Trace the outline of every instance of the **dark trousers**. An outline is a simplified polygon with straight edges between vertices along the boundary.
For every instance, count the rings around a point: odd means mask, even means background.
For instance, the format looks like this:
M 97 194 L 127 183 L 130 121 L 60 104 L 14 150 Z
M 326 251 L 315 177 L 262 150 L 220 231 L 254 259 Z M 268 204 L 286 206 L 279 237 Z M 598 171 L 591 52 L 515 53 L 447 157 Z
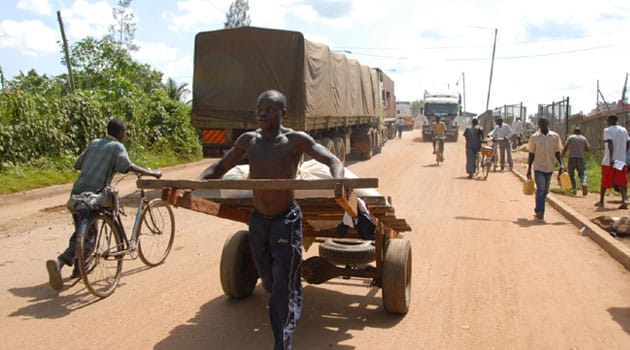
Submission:
M 466 147 L 466 170 L 468 174 L 474 174 L 476 170 L 476 158 L 480 149 L 475 147 Z
M 503 170 L 505 166 L 506 160 L 506 153 L 507 155 L 507 159 L 508 165 L 511 169 L 513 166 L 512 149 L 511 142 L 508 138 L 504 140 L 499 140 L 500 163 L 501 170 Z
M 266 291 L 270 293 L 269 306 L 269 315 L 275 342 L 274 349 L 279 350 L 291 349 L 291 338 L 301 313 L 302 305 L 301 271 L 302 249 L 302 210 L 295 202 L 285 213 L 272 217 L 265 216 L 255 211 L 251 215 L 249 224 L 250 240 L 250 245 L 258 272 Z
M 576 189 L 576 181 L 574 176 L 577 169 L 579 179 L 582 185 L 586 184 L 585 167 L 585 162 L 584 158 L 570 157 L 568 163 L 568 171 L 570 178 L 573 191 Z

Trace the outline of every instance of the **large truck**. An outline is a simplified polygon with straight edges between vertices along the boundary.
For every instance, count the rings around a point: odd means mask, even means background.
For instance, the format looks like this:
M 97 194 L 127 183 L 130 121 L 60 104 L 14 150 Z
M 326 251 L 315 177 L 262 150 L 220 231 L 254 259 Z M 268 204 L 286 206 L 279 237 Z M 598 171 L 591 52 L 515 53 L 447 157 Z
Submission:
M 306 40 L 301 32 L 250 27 L 237 28 L 197 33 L 195 40 L 192 110 L 192 125 L 198 129 L 202 140 L 204 157 L 218 156 L 231 147 L 241 133 L 258 128 L 255 118 L 255 105 L 258 96 L 265 90 L 274 89 L 283 93 L 287 99 L 287 112 L 283 120 L 283 126 L 306 132 L 345 162 L 346 156 L 352 154 L 367 160 L 380 151 L 387 139 L 386 129 L 384 123 L 385 118 L 395 118 L 395 105 L 394 82 L 379 68 L 371 68 L 332 50 L 326 45 Z
M 432 141 L 432 129 L 431 125 L 436 117 L 440 117 L 440 120 L 444 122 L 447 127 L 446 136 L 448 141 L 457 142 L 459 134 L 459 127 L 457 117 L 461 115 L 461 97 L 459 94 L 450 92 L 430 92 L 425 89 L 424 96 L 424 114 L 426 118 L 425 122 L 422 127 L 423 137 L 423 141 Z
M 397 118 L 402 117 L 405 122 L 404 130 L 410 131 L 414 129 L 414 117 L 412 113 L 411 107 L 411 103 L 407 101 L 397 101 L 396 104 L 397 109 L 396 113 Z

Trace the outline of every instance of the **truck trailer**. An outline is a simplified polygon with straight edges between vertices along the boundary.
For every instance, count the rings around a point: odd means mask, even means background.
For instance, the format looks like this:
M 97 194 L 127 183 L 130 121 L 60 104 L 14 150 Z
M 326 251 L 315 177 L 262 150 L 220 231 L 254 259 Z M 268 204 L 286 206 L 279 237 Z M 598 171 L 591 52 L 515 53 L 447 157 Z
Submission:
M 287 112 L 283 120 L 283 125 L 309 134 L 317 141 L 345 162 L 346 156 L 352 154 L 367 160 L 380 151 L 387 139 L 386 129 L 384 123 L 385 118 L 394 118 L 396 114 L 394 83 L 381 69 L 369 67 L 332 50 L 326 45 L 306 40 L 301 32 L 250 27 L 242 27 L 230 29 L 202 32 L 196 35 L 195 42 L 192 109 L 192 125 L 198 129 L 202 140 L 204 157 L 219 156 L 233 145 L 238 136 L 244 132 L 256 129 L 255 106 L 257 98 L 263 91 L 274 89 L 283 93 L 287 99 Z
M 447 92 L 430 92 L 425 90 L 424 95 L 424 115 L 426 116 L 426 120 L 422 127 L 423 135 L 423 141 L 432 141 L 432 130 L 431 125 L 436 117 L 440 117 L 440 120 L 446 124 L 447 128 L 446 135 L 447 139 L 445 140 L 455 142 L 458 140 L 459 130 L 459 126 L 456 118 L 461 115 L 461 98 L 459 94 Z

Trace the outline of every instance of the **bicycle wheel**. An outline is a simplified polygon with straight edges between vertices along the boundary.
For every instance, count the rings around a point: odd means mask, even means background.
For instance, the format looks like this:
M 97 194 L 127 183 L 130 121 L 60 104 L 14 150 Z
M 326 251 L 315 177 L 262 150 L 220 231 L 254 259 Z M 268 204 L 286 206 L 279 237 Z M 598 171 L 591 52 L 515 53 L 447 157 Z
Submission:
M 76 258 L 81 277 L 89 291 L 96 296 L 103 298 L 112 294 L 117 286 L 121 275 L 122 267 L 122 257 L 124 254 L 124 249 L 121 237 L 117 225 L 113 223 L 111 218 L 100 213 L 96 213 L 82 223 L 80 232 L 77 238 Z
M 482 159 L 483 159 L 481 163 L 482 171 L 482 175 L 484 179 L 487 179 L 488 175 L 490 171 L 491 163 L 491 159 L 487 156 L 484 155 Z
M 149 266 L 156 266 L 162 263 L 168 255 L 171 249 L 174 239 L 175 226 L 174 215 L 171 206 L 160 199 L 161 198 L 157 198 L 150 201 L 144 208 L 141 215 L 137 238 L 138 242 L 139 256 L 144 263 Z

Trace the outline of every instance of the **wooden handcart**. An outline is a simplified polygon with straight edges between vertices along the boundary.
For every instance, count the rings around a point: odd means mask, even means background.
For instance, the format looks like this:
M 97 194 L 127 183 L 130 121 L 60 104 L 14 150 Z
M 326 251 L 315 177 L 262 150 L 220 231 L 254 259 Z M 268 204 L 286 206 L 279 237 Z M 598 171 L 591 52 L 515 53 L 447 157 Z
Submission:
M 303 243 L 306 250 L 314 241 L 323 242 L 341 238 L 335 224 L 341 223 L 345 212 L 355 219 L 359 215 L 358 198 L 363 200 L 376 227 L 370 264 L 340 263 L 323 256 L 320 244 L 320 256 L 309 257 L 302 264 L 302 276 L 308 283 L 319 284 L 336 277 L 372 278 L 372 285 L 382 288 L 383 306 L 386 311 L 401 314 L 407 313 L 410 303 L 412 256 L 410 241 L 401 236 L 401 232 L 412 231 L 404 219 L 396 217 L 390 198 L 386 198 L 374 191 L 356 190 L 378 188 L 378 178 L 346 178 L 341 179 L 289 180 L 265 180 L 261 179 L 239 180 L 159 180 L 141 179 L 137 181 L 138 188 L 162 189 L 162 198 L 171 205 L 247 224 L 253 208 L 252 198 L 221 198 L 217 190 L 247 190 L 262 189 L 295 190 L 298 203 L 303 211 Z M 257 282 L 258 277 L 250 250 L 246 231 L 238 231 L 226 240 L 221 257 L 221 281 L 224 292 L 232 298 L 245 298 L 251 294 Z M 360 234 L 351 226 L 342 238 L 360 239 Z M 299 192 L 310 192 L 308 197 L 300 197 Z

